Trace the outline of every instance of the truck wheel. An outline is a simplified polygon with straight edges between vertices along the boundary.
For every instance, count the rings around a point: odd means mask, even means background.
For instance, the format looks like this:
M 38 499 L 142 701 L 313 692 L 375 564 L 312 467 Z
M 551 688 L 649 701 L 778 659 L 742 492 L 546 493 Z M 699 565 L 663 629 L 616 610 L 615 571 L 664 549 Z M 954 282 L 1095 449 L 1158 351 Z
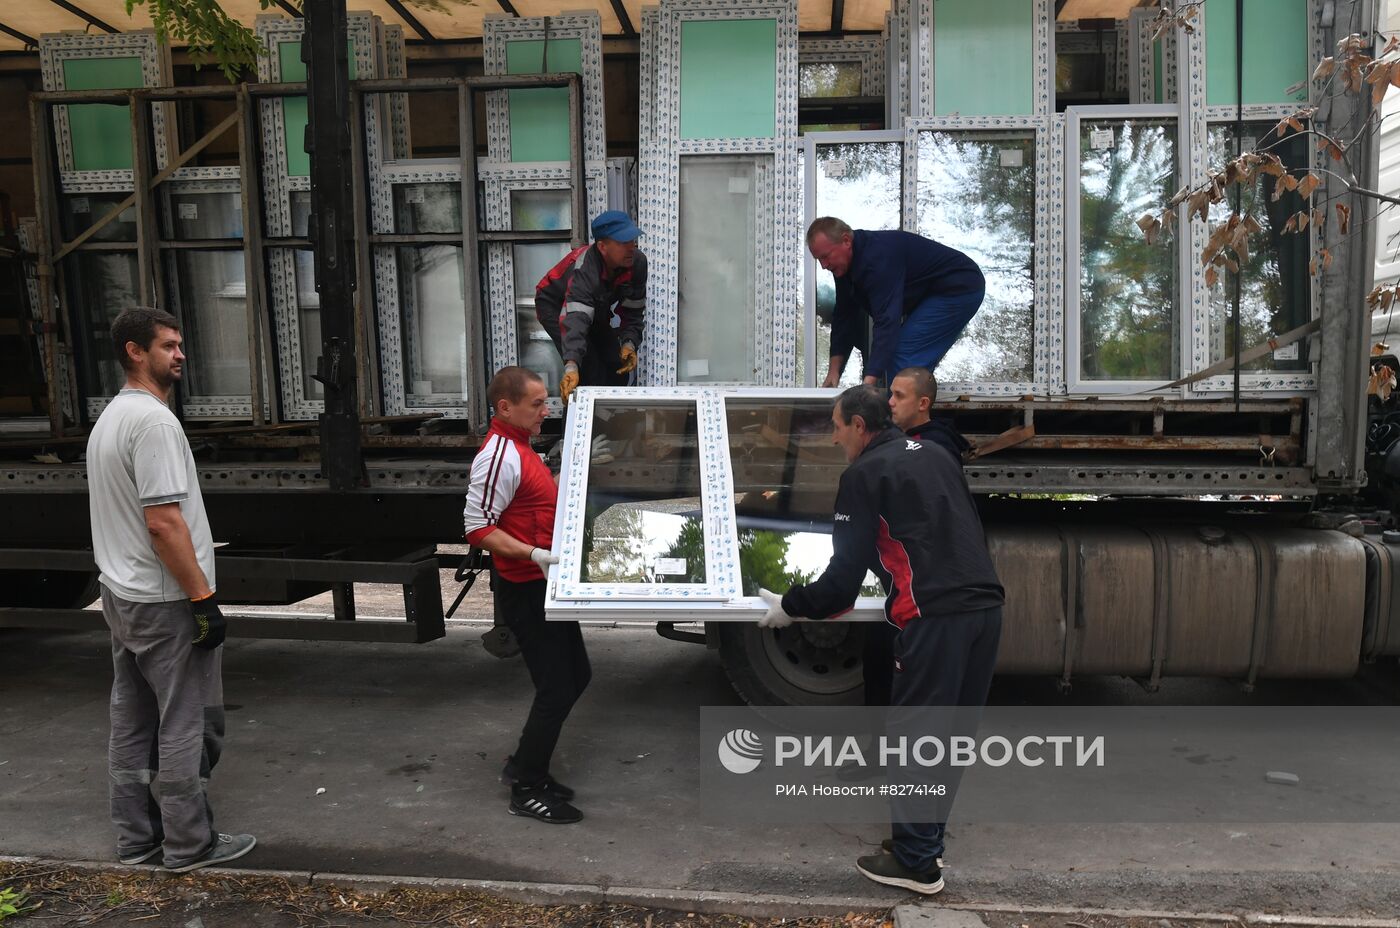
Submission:
M 732 685 L 746 702 L 755 705 L 859 705 L 863 700 L 862 654 L 865 631 L 861 623 L 835 622 L 797 622 L 783 629 L 762 629 L 752 622 L 719 622 L 720 657 Z
M 1 605 L 19 608 L 84 608 L 96 600 L 100 594 L 97 572 L 87 573 L 69 571 L 0 571 Z

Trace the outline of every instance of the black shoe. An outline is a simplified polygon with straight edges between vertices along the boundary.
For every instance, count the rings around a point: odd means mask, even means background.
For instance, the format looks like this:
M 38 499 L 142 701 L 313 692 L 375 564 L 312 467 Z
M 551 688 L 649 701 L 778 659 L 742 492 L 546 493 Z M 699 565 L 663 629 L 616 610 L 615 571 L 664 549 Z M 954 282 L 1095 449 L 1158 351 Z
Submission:
M 894 844 L 892 838 L 887 838 L 882 841 L 880 846 L 883 853 L 892 855 L 894 852 Z M 941 870 L 946 866 L 943 858 L 940 856 L 935 859 L 937 867 Z
M 572 801 L 575 797 L 575 790 L 557 781 L 547 773 L 541 787 L 566 802 Z M 513 787 L 518 785 L 518 773 L 514 763 L 513 756 L 508 756 L 501 775 L 501 783 Z
M 579 810 L 555 794 L 542 787 L 523 789 L 517 786 L 512 788 L 511 800 L 508 808 L 509 814 L 530 817 L 552 824 L 575 824 L 583 818 Z
M 945 888 L 940 868 L 936 866 L 926 873 L 917 873 L 906 868 L 891 854 L 879 854 L 860 857 L 857 862 L 857 870 L 868 878 L 878 883 L 908 889 L 921 894 L 932 895 L 940 892 Z

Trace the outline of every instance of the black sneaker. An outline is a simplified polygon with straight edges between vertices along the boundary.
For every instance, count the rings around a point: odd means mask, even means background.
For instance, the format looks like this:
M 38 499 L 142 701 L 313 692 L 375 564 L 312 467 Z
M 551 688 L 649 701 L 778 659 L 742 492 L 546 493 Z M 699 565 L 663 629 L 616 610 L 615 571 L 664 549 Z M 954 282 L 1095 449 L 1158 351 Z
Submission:
M 892 854 L 879 854 L 860 857 L 857 862 L 857 870 L 868 878 L 878 883 L 911 890 L 920 894 L 931 895 L 941 892 L 945 887 L 940 868 L 936 866 L 926 873 L 917 873 L 906 868 Z
M 171 872 L 183 873 L 210 866 L 217 866 L 242 857 L 254 848 L 257 839 L 253 836 L 246 834 L 238 835 L 218 834 L 212 846 L 200 857 L 189 863 L 174 867 L 167 867 Z
M 118 860 L 122 865 L 136 865 L 148 862 L 162 853 L 162 847 L 159 843 L 143 850 L 119 853 Z
M 523 789 L 517 786 L 512 788 L 511 799 L 508 810 L 511 815 L 530 817 L 552 824 L 570 824 L 579 822 L 582 818 L 581 812 L 562 798 L 542 787 Z
M 883 853 L 892 855 L 894 852 L 893 838 L 887 838 L 882 841 L 880 846 Z M 945 869 L 944 859 L 940 856 L 936 858 L 936 865 L 940 870 Z
M 575 799 L 575 791 L 555 779 L 547 773 L 541 787 L 567 803 Z M 514 763 L 513 756 L 508 756 L 501 775 L 501 782 L 506 785 L 514 787 L 518 784 L 519 777 Z

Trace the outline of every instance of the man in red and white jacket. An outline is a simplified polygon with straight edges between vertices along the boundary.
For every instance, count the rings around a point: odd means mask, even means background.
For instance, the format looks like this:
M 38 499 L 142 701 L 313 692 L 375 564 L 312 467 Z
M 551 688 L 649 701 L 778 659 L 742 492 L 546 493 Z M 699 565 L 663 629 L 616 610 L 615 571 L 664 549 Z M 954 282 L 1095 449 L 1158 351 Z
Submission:
M 508 758 L 503 776 L 512 785 L 509 812 L 551 823 L 575 823 L 582 818 L 580 811 L 569 803 L 575 793 L 548 774 L 551 758 L 565 720 L 591 679 L 591 669 L 578 623 L 545 621 L 546 570 L 559 559 L 551 552 L 557 493 L 556 480 L 530 444 L 531 437 L 538 435 L 547 412 L 547 391 L 539 375 L 522 367 L 505 367 L 494 376 L 488 388 L 488 400 L 494 415 L 486 440 L 473 460 L 464 513 L 466 541 L 491 553 L 497 573 L 495 595 L 500 614 L 516 639 L 535 687 L 535 696 L 515 753 Z

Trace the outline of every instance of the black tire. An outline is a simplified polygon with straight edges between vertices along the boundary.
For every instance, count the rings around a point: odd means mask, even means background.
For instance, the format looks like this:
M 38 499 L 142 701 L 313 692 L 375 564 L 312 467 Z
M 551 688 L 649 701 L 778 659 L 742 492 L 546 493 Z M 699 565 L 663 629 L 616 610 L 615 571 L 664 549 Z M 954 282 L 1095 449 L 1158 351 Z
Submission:
M 754 706 L 811 705 L 861 705 L 863 701 L 863 679 L 861 661 L 865 630 L 862 623 L 834 622 L 797 622 L 783 629 L 762 629 L 748 621 L 719 623 L 720 658 L 733 687 L 744 700 Z
M 61 608 L 78 609 L 85 608 L 97 599 L 100 593 L 97 572 L 88 573 L 69 571 L 0 571 L 0 598 L 5 606 L 20 608 Z

